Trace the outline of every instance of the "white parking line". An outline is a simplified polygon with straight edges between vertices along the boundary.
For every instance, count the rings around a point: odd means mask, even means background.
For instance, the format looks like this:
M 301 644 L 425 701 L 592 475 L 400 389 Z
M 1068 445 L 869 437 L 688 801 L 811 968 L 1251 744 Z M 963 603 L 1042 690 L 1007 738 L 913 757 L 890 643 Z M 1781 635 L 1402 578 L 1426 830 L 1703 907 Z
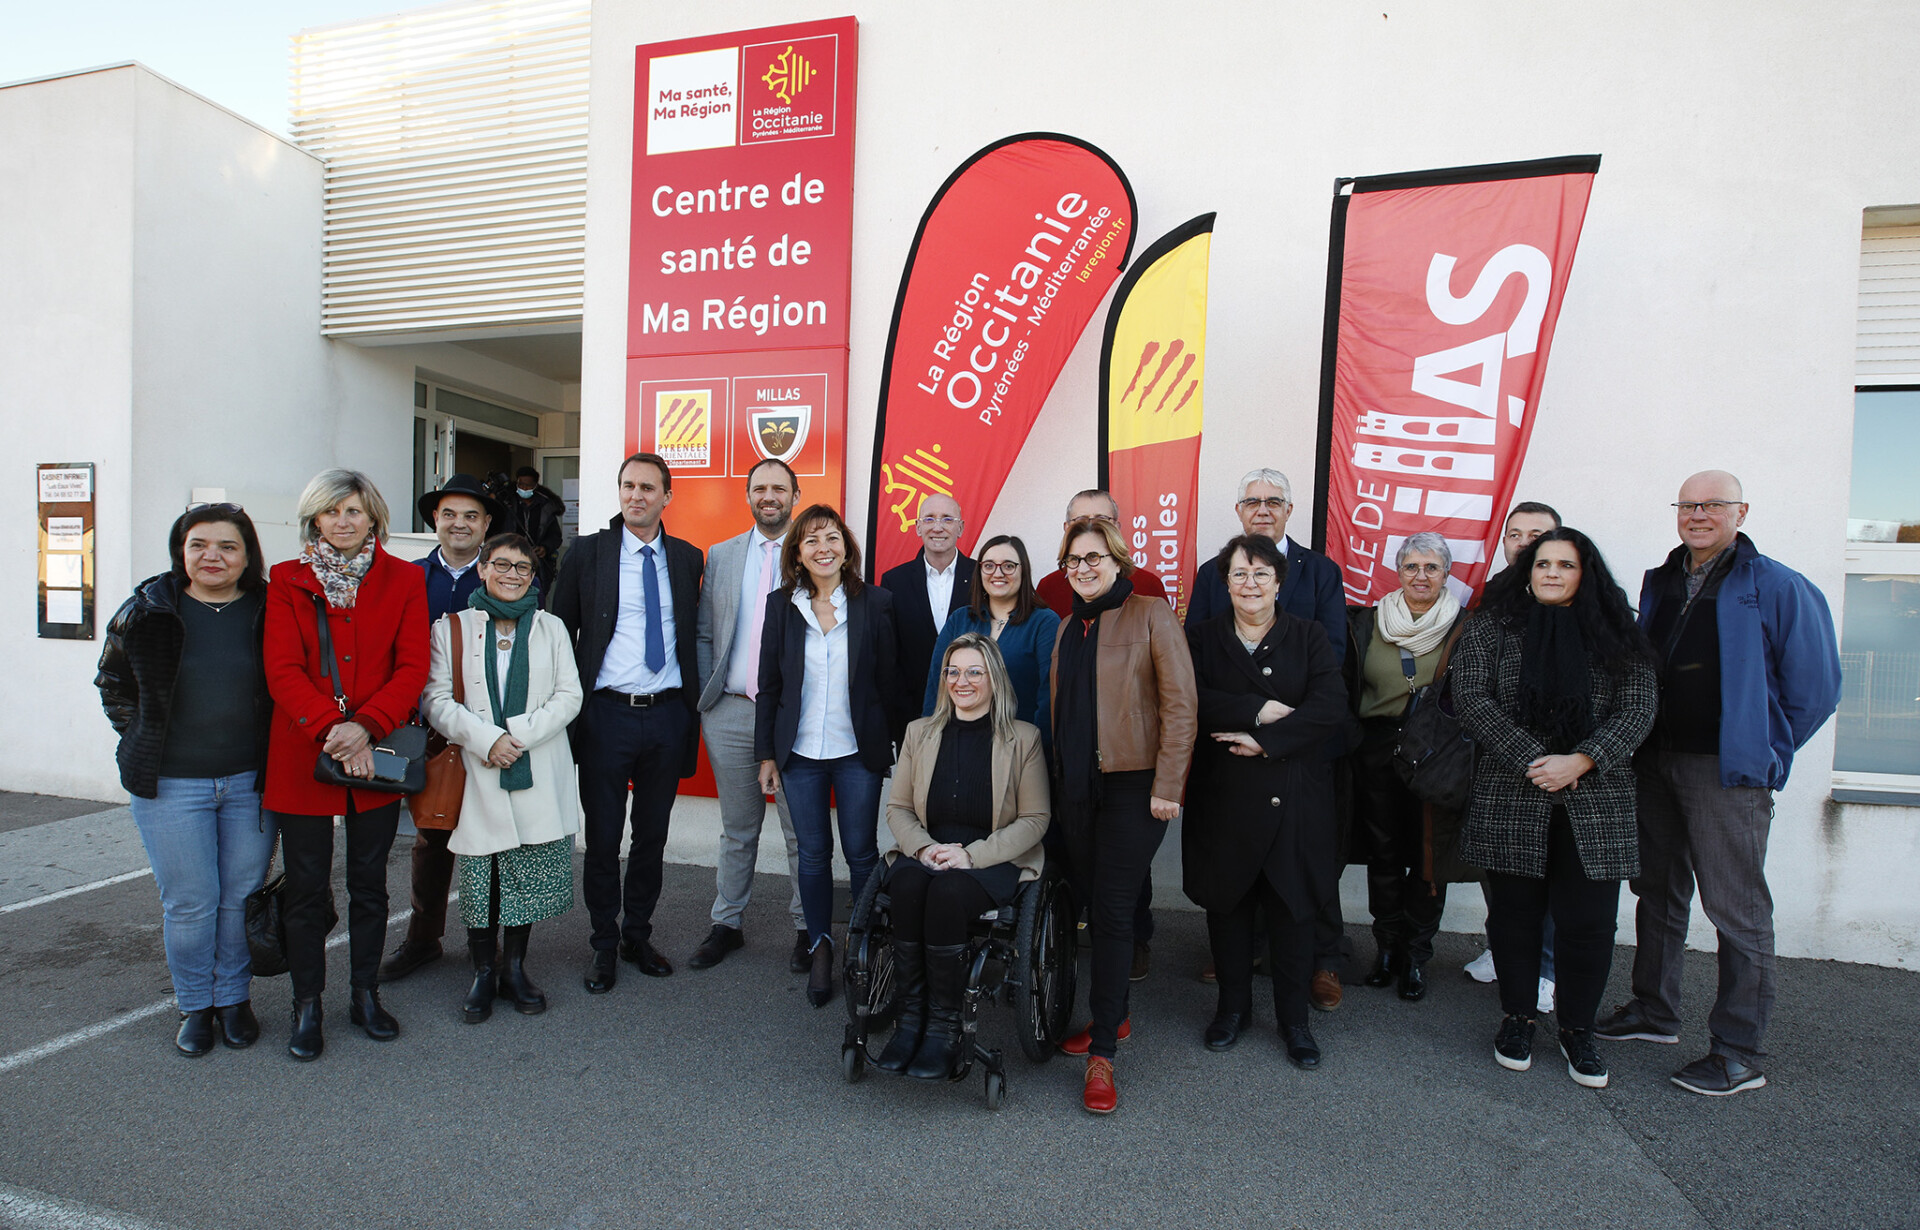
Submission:
M 0 1226 L 25 1230 L 158 1230 L 169 1230 L 165 1225 L 115 1211 L 94 1208 L 44 1193 L 0 1183 Z
M 89 883 L 71 887 L 51 893 L 0 907 L 0 915 L 41 905 L 68 897 L 151 875 L 153 870 L 149 867 L 124 873 Z

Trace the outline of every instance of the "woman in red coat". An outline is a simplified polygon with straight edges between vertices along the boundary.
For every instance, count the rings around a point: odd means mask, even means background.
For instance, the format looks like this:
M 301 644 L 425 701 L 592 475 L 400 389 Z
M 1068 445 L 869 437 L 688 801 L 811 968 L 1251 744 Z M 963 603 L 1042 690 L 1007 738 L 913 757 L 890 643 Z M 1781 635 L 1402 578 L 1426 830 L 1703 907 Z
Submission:
M 377 972 L 387 923 L 386 863 L 397 828 L 401 795 L 373 788 L 342 788 L 315 779 L 318 756 L 333 756 L 348 777 L 372 780 L 374 745 L 411 718 L 429 673 L 429 630 L 423 572 L 385 552 L 389 508 L 369 479 L 358 472 L 333 468 L 313 478 L 302 495 L 298 512 L 306 544 L 300 558 L 277 564 L 271 572 L 263 654 L 268 686 L 274 703 L 263 804 L 279 821 L 286 877 L 283 918 L 294 1000 L 290 1055 L 307 1062 L 323 1050 L 322 1015 L 334 816 L 344 816 L 352 988 L 351 1020 L 376 1041 L 396 1038 L 399 1025 L 379 1004 Z M 345 702 L 338 705 L 319 637 L 319 608 L 324 605 Z

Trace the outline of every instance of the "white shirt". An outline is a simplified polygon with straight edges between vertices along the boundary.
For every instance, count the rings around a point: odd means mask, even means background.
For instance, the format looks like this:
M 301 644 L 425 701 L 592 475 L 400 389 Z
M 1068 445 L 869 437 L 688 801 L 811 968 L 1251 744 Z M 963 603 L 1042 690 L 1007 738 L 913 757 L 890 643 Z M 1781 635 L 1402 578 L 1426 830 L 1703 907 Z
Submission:
M 959 556 L 957 552 L 945 570 L 937 570 L 923 555 L 922 559 L 926 572 L 926 581 L 930 613 L 936 632 L 942 629 L 950 612 Z
M 464 565 L 456 567 L 448 562 L 443 551 L 436 556 L 439 566 L 457 581 L 478 562 L 478 553 Z
M 664 532 L 657 535 L 651 544 L 643 544 L 624 523 L 621 528 L 618 607 L 613 630 L 594 687 L 645 696 L 683 686 L 677 654 L 676 627 Z M 648 671 L 645 659 L 645 631 L 646 619 L 643 546 L 651 546 L 661 608 L 664 666 L 658 671 Z
M 517 623 L 491 619 L 486 626 L 495 646 L 496 660 L 496 675 L 501 691 L 501 701 L 505 704 L 505 694 L 509 677 L 513 646 L 517 631 Z M 504 718 L 500 722 L 504 727 Z
M 850 702 L 850 653 L 844 588 L 837 586 L 830 598 L 837 619 L 831 631 L 822 631 L 809 595 L 796 587 L 790 599 L 804 617 L 808 628 L 805 641 L 800 713 L 793 753 L 815 760 L 832 760 L 858 753 L 858 746 L 851 719 Z
M 755 607 L 761 593 L 770 590 L 778 578 L 778 551 L 782 538 L 768 538 L 756 530 L 749 537 L 743 560 L 740 596 L 733 633 L 725 686 L 727 692 L 744 696 L 758 684 L 758 656 L 750 651 L 754 633 L 752 625 Z

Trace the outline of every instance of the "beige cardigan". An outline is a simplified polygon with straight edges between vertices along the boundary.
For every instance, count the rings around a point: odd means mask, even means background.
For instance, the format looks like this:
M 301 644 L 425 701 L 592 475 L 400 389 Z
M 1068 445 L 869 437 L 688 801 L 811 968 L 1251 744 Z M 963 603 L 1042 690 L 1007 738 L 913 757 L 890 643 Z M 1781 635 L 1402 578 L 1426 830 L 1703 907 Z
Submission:
M 1013 740 L 995 740 L 992 757 L 992 791 L 996 802 L 991 836 L 964 847 L 976 868 L 1011 862 L 1019 865 L 1021 881 L 1038 879 L 1045 861 L 1041 839 L 1050 822 L 1049 780 L 1038 729 L 1027 722 L 1015 722 Z M 934 841 L 924 822 L 929 785 L 938 755 L 940 738 L 928 717 L 911 722 L 902 741 L 887 809 L 887 821 L 899 848 L 888 855 L 889 864 L 897 853 L 911 856 Z

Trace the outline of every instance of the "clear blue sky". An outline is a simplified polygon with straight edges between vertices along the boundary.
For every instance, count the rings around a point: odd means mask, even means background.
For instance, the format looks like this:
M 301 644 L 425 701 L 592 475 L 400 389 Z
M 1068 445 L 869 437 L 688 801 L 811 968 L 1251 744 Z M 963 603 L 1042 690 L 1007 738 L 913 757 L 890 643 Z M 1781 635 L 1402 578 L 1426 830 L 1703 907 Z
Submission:
M 426 0 L 37 0 L 6 4 L 0 32 L 0 84 L 133 59 L 275 132 L 288 132 L 289 39 L 301 29 L 426 7 Z

